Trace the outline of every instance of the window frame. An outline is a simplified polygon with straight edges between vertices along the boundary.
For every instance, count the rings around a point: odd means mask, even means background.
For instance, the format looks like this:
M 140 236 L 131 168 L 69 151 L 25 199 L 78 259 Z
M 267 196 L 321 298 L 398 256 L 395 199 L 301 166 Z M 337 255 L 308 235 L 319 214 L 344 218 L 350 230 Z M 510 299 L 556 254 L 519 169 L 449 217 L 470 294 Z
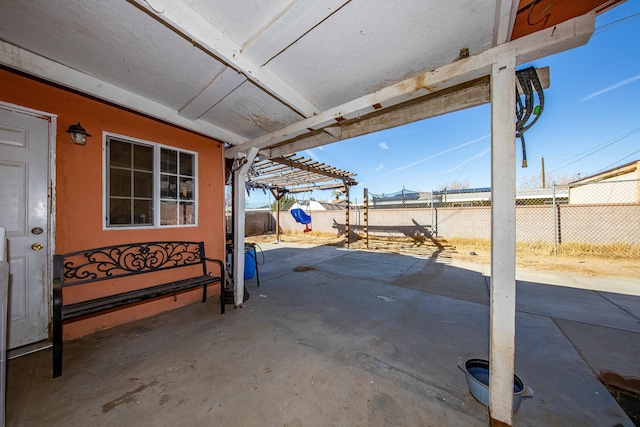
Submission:
M 198 197 L 199 191 L 198 152 L 186 149 L 105 131 L 102 140 L 102 220 L 103 230 L 136 230 L 198 227 Z M 109 151 L 108 142 L 112 139 L 116 139 L 122 142 L 146 146 L 153 148 L 152 185 L 152 202 L 153 220 L 152 224 L 129 224 L 117 225 L 109 224 L 110 208 L 110 176 Z M 160 184 L 161 176 L 161 153 L 163 149 L 175 151 L 179 159 L 181 153 L 193 156 L 193 177 L 192 197 L 190 201 L 193 205 L 193 224 L 161 224 L 161 205 L 162 201 Z M 179 164 L 176 176 L 180 179 Z M 176 198 L 176 202 L 180 207 L 180 199 Z

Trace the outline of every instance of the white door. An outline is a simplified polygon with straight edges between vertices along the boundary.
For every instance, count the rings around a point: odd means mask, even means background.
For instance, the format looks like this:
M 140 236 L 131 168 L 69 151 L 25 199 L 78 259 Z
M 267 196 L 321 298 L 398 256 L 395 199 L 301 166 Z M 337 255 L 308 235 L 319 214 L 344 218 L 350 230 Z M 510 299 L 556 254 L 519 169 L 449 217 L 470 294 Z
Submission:
M 49 258 L 47 245 L 49 209 L 47 201 L 49 120 L 15 111 L 0 108 L 0 226 L 6 228 L 8 259 L 10 267 L 9 286 L 8 329 L 8 348 L 14 348 L 48 338 L 48 316 L 49 296 L 47 282 L 47 262 Z

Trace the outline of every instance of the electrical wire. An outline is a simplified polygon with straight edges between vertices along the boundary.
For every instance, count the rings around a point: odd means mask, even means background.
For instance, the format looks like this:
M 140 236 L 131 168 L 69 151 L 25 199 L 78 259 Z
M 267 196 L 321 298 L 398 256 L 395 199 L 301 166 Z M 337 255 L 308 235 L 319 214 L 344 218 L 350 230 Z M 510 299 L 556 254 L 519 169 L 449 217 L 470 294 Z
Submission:
M 594 173 L 593 175 L 595 175 L 602 172 L 612 168 L 614 166 L 618 164 L 624 160 L 634 155 L 635 154 L 640 152 L 640 149 L 637 150 L 624 157 L 613 163 Z
M 612 28 L 609 28 L 614 25 L 618 25 L 624 23 L 628 20 L 634 21 L 638 18 L 636 17 L 640 17 L 640 12 L 637 12 L 632 14 L 608 23 L 607 23 L 595 28 L 593 35 L 599 34 L 608 30 Z
M 585 155 L 580 157 L 573 161 L 555 169 L 548 173 L 553 173 L 570 165 L 578 162 L 616 143 L 640 131 L 640 127 L 637 128 L 617 137 L 612 140 L 605 143 L 600 146 L 596 146 L 597 150 L 590 149 L 592 150 L 586 150 L 591 152 Z
M 560 170 L 570 165 L 578 162 L 626 138 L 640 131 L 640 126 L 627 132 L 603 143 L 577 154 L 568 159 L 569 163 L 561 163 L 556 169 L 546 172 L 547 174 L 551 174 Z M 532 174 L 521 177 L 517 180 L 522 182 L 529 178 L 538 175 L 536 174 Z M 578 156 L 582 156 L 583 157 L 575 158 Z M 569 160 L 575 159 L 576 160 L 570 161 Z M 634 153 L 630 154 L 633 155 Z

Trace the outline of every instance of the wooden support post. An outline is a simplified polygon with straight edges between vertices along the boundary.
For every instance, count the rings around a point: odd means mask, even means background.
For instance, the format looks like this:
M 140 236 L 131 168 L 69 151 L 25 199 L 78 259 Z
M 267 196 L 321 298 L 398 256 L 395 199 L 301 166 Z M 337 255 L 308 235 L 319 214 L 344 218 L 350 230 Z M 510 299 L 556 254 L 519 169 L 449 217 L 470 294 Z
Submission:
M 366 249 L 369 249 L 369 242 L 368 221 L 369 204 L 368 195 L 368 188 L 364 188 L 364 229 L 365 239 Z
M 244 264 L 245 212 L 245 184 L 248 171 L 258 152 L 258 148 L 252 148 L 247 155 L 245 163 L 237 169 L 233 171 L 234 186 L 233 187 L 233 198 L 234 202 L 233 211 L 234 224 L 233 237 L 233 254 L 234 304 L 235 308 L 241 308 L 243 304 L 244 290 Z
M 492 135 L 491 164 L 491 198 L 491 278 L 490 301 L 490 355 L 489 414 L 492 425 L 512 425 L 515 342 L 515 246 L 516 240 L 515 179 L 516 175 L 515 120 L 515 51 L 501 53 L 492 67 L 491 78 L 491 131 Z
M 276 198 L 275 200 L 276 210 L 276 242 L 280 243 L 280 198 Z
M 349 224 L 350 218 L 350 198 L 349 200 L 350 194 L 350 189 L 349 185 L 345 182 L 344 186 L 346 195 L 346 206 L 345 229 L 347 245 L 347 248 L 349 248 L 350 242 L 350 228 Z
M 286 194 L 286 190 L 278 189 L 275 191 L 272 188 L 271 191 L 275 199 L 276 215 L 276 241 L 280 243 L 280 201 L 284 196 Z

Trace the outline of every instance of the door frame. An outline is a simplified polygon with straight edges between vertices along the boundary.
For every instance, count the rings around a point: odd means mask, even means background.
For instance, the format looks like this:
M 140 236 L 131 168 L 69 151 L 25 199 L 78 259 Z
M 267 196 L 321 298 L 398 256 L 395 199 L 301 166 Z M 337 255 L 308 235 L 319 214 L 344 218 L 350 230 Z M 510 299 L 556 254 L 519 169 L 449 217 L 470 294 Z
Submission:
M 52 258 L 55 253 L 56 213 L 56 144 L 57 122 L 57 114 L 42 111 L 19 105 L 6 102 L 0 100 L 0 108 L 44 119 L 48 121 L 48 159 L 47 159 L 49 174 L 47 188 L 48 205 L 49 211 L 47 221 L 48 221 L 46 241 L 46 255 L 47 263 L 45 271 L 45 288 L 47 309 L 49 340 L 51 340 L 52 300 Z

